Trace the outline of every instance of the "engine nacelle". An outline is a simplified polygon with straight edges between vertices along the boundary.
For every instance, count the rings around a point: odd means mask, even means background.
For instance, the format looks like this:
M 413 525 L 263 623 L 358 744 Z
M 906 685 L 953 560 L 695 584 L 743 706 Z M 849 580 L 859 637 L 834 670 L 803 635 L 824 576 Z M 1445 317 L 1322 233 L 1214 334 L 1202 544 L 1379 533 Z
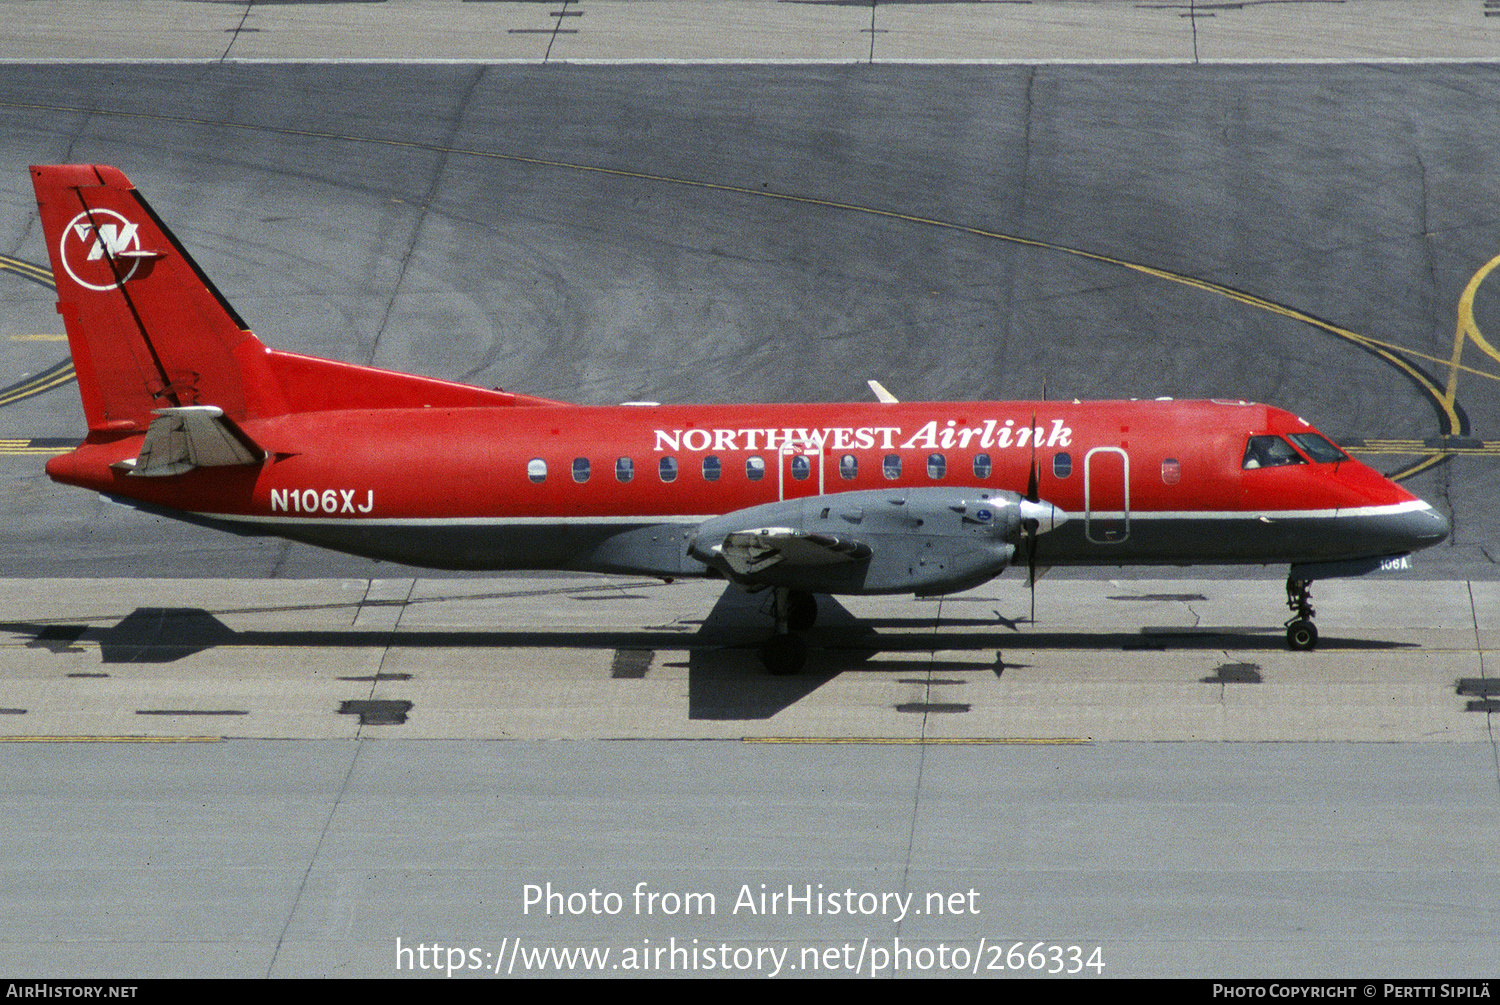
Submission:
M 1013 492 L 972 488 L 892 488 L 807 497 L 748 508 L 703 522 L 690 544 L 689 554 L 740 584 L 752 588 L 783 586 L 803 591 L 836 594 L 911 593 L 929 595 L 960 591 L 984 583 L 1004 570 L 1015 558 L 1024 520 L 1033 519 L 1040 506 L 1050 518 L 1043 531 L 1066 518 L 1047 503 L 1032 503 Z

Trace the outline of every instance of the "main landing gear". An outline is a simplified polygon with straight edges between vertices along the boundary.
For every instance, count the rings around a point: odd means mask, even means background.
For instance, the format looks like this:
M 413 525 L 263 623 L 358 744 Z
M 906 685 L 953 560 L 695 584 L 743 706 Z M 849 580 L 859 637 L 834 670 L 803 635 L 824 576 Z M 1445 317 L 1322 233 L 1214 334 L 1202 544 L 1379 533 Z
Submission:
M 1318 641 L 1318 632 L 1312 620 L 1316 613 L 1310 603 L 1310 580 L 1302 580 L 1289 576 L 1286 586 L 1288 607 L 1293 613 L 1293 617 L 1286 622 L 1288 647 L 1294 650 L 1312 650 Z
M 762 663 L 771 674 L 786 675 L 799 673 L 805 666 L 807 655 L 807 643 L 800 633 L 812 627 L 817 617 L 817 604 L 813 594 L 784 587 L 774 587 L 773 592 L 773 615 L 775 619 L 774 633 L 761 647 L 759 653 Z

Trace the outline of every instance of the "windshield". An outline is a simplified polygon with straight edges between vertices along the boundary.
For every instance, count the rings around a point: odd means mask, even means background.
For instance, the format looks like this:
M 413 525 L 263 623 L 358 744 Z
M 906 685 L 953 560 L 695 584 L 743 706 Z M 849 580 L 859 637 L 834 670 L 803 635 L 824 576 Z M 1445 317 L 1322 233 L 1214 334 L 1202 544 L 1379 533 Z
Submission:
M 1290 434 L 1290 440 L 1316 463 L 1335 463 L 1349 459 L 1346 454 L 1323 436 L 1315 433 Z
M 1241 466 L 1246 470 L 1307 463 L 1304 458 L 1279 436 L 1266 435 L 1249 437 Z

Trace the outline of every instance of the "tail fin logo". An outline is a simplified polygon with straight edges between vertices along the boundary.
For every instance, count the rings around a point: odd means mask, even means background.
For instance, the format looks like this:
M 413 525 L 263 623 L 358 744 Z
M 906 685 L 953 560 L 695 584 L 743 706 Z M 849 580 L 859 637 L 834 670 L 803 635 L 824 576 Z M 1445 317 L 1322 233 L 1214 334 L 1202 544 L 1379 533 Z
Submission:
M 70 277 L 83 287 L 102 292 L 116 288 L 131 278 L 144 260 L 152 256 L 142 253 L 138 234 L 139 226 L 114 210 L 97 209 L 78 214 L 64 229 L 59 248 L 61 261 Z

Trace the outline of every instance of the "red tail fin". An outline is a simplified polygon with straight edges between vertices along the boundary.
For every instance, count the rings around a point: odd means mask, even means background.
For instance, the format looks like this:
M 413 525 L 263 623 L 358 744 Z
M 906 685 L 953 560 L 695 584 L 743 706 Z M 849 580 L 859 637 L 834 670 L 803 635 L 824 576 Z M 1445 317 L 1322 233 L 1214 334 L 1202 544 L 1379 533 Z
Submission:
M 156 409 L 213 405 L 234 421 L 305 411 L 357 408 L 515 406 L 559 403 L 440 380 L 269 350 L 258 340 L 120 170 L 100 165 L 32 166 L 31 173 L 88 424 L 92 431 L 145 431 Z
M 86 415 L 91 430 L 146 429 L 156 408 L 214 404 L 235 420 L 287 411 L 277 383 L 269 372 L 265 349 L 119 170 L 107 166 L 67 165 L 30 168 L 42 221 Z

